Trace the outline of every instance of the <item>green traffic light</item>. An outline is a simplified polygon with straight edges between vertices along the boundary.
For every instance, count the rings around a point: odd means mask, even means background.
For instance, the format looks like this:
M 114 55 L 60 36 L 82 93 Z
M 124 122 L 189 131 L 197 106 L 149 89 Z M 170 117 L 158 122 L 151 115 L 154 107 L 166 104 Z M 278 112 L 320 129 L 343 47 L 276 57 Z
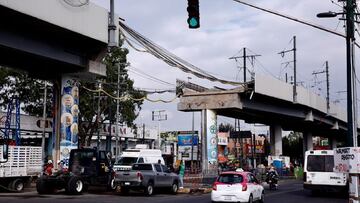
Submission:
M 195 18 L 191 18 L 189 23 L 190 23 L 191 28 L 192 27 L 196 27 L 199 23 Z
M 195 28 L 199 27 L 199 23 L 197 19 L 195 17 L 191 17 L 193 18 L 190 18 L 188 24 L 189 22 L 189 26 Z

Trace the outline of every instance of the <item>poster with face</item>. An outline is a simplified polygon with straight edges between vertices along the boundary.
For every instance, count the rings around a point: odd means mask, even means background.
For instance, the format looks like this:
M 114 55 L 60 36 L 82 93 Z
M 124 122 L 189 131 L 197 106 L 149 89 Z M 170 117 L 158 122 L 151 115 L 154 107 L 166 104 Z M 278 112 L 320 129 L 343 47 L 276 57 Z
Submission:
M 207 157 L 209 165 L 209 167 L 213 167 L 216 168 L 217 162 L 217 155 L 218 157 L 217 148 L 217 143 L 218 145 L 217 136 L 217 119 L 216 112 L 212 110 L 208 110 L 206 111 L 207 121 Z
M 78 130 L 79 98 L 79 84 L 77 80 L 69 77 L 63 77 L 62 81 L 61 98 L 61 124 L 60 135 L 61 133 L 60 142 L 60 158 L 65 164 L 63 166 L 68 167 L 68 162 L 71 149 L 76 149 L 78 145 Z

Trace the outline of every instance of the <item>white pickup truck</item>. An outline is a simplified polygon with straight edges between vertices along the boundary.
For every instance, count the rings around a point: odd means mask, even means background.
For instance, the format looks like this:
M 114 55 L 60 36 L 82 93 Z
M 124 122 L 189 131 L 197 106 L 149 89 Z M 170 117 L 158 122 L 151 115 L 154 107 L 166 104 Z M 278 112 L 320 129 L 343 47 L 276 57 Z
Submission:
M 41 176 L 42 166 L 42 147 L 22 146 L 9 146 L 8 151 L 8 158 L 7 160 L 3 158 L 3 146 L 0 146 L 0 187 L 1 187 L 10 191 L 19 192 L 23 191 L 25 185 L 29 184 L 33 178 Z

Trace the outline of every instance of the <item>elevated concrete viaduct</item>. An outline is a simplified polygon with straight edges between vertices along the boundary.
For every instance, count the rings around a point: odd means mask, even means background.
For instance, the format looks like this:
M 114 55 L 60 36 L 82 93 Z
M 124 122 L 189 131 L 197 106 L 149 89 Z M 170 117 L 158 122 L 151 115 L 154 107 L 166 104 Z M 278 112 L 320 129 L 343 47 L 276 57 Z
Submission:
M 65 159 L 71 149 L 77 147 L 77 138 L 78 128 L 77 124 L 79 109 L 79 92 L 78 77 L 92 79 L 97 75 L 106 76 L 106 66 L 100 62 L 107 52 L 108 39 L 108 28 L 109 16 L 107 10 L 94 4 L 90 3 L 82 5 L 73 5 L 70 1 L 56 0 L 42 0 L 18 1 L 0 0 L 0 65 L 27 71 L 31 77 L 48 80 L 54 82 L 54 92 L 56 96 L 55 109 L 54 129 L 53 138 L 54 142 L 51 146 L 55 146 L 53 153 L 50 157 L 55 160 Z
M 282 154 L 282 130 L 290 130 L 303 133 L 304 137 L 304 146 L 308 149 L 312 149 L 312 136 L 319 136 L 328 137 L 334 145 L 339 141 L 345 140 L 346 134 L 346 111 L 337 106 L 331 104 L 328 110 L 325 99 L 301 87 L 298 87 L 297 97 L 299 101 L 293 102 L 293 89 L 291 85 L 269 77 L 257 75 L 254 81 L 247 83 L 242 86 L 228 90 L 197 88 L 188 88 L 189 84 L 183 88 L 183 93 L 178 104 L 178 110 L 183 111 L 202 111 L 202 117 L 206 118 L 206 110 L 213 110 L 215 114 L 232 118 L 241 119 L 248 123 L 260 123 L 270 126 L 270 139 L 272 147 L 272 155 L 278 155 Z M 202 124 L 204 139 L 206 136 L 207 128 L 205 120 Z

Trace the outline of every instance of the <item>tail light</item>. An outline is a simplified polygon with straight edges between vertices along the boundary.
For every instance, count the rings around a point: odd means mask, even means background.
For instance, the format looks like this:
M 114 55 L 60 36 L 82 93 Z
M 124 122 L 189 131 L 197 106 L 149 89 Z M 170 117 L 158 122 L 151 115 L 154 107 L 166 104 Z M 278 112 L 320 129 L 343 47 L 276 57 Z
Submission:
M 217 189 L 217 185 L 221 184 L 219 183 L 221 182 L 215 182 L 213 185 L 212 190 L 216 191 Z
M 143 176 L 141 172 L 137 172 L 137 176 L 139 181 L 142 181 L 143 180 Z
M 307 173 L 305 172 L 303 172 L 303 181 L 306 182 L 307 180 L 306 175 L 307 177 Z
M 247 191 L 247 184 L 243 184 L 242 187 L 242 191 Z

